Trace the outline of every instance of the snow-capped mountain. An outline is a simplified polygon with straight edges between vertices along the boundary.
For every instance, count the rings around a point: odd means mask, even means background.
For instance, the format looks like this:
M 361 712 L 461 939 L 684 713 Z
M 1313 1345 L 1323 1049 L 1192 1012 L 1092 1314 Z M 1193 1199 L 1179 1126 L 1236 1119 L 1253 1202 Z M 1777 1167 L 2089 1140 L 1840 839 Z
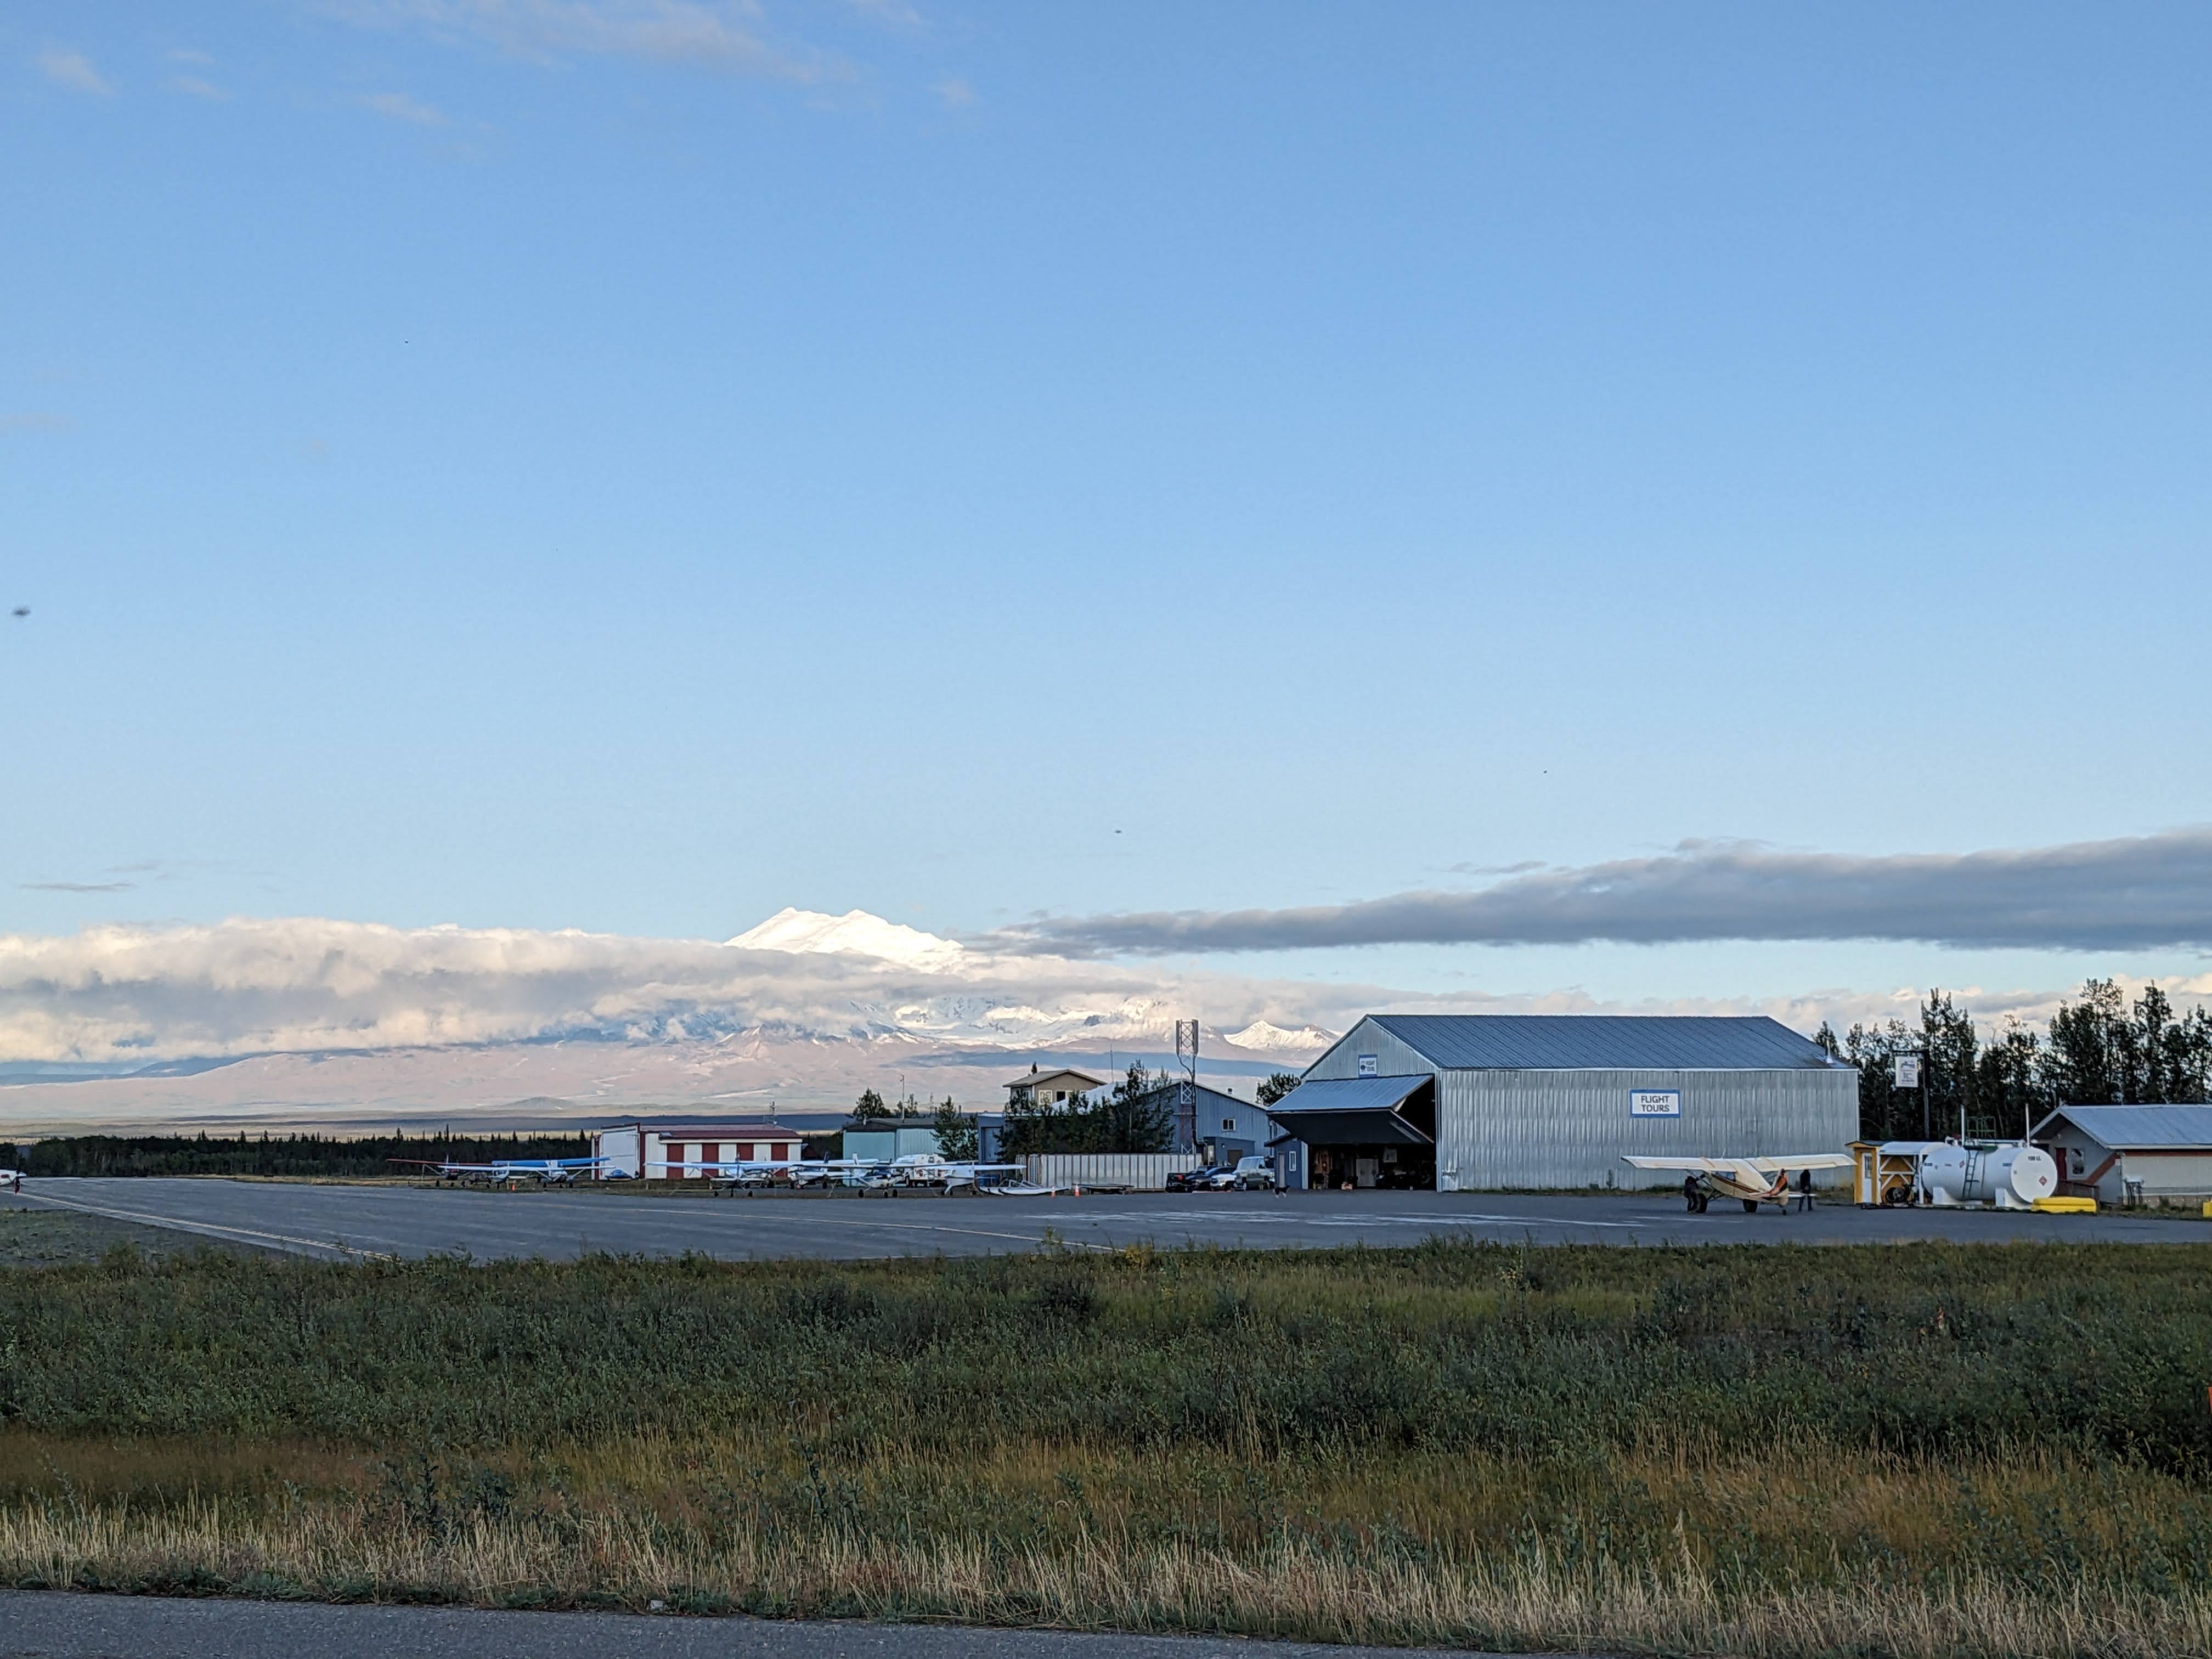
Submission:
M 1336 1040 L 1334 1035 L 1311 1024 L 1291 1030 L 1282 1029 L 1262 1018 L 1236 1032 L 1225 1034 L 1224 1040 L 1240 1048 L 1255 1053 L 1309 1061 Z
M 787 907 L 752 928 L 726 941 L 730 948 L 802 953 L 842 954 L 866 957 L 933 973 L 957 971 L 968 954 L 962 945 L 854 908 L 840 917 Z

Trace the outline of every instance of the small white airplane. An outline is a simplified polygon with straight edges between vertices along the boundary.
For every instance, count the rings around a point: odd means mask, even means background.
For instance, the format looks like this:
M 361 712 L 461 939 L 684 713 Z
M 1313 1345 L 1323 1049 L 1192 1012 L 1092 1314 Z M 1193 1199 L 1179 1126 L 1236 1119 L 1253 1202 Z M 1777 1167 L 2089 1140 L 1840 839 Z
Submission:
M 720 1160 L 653 1160 L 647 1161 L 647 1170 L 659 1179 L 704 1178 L 720 1193 L 787 1184 L 795 1188 L 834 1184 L 856 1187 L 897 1184 L 887 1174 L 890 1165 L 881 1160 L 863 1159 Z
M 949 1188 L 979 1184 L 980 1176 L 988 1174 L 1019 1174 L 1024 1166 L 1006 1164 L 986 1164 L 970 1160 L 949 1160 L 936 1153 L 906 1154 L 892 1161 L 888 1171 L 894 1182 L 908 1186 L 941 1186 Z
M 570 1185 L 609 1161 L 602 1158 L 552 1159 L 512 1159 L 479 1164 L 400 1158 L 394 1158 L 386 1161 L 431 1170 L 441 1183 L 451 1182 L 464 1185 L 504 1186 L 515 1190 L 526 1180 L 541 1186 Z
M 1772 1203 L 1785 1212 L 1793 1194 L 1790 1181 L 1794 1173 L 1811 1170 L 1851 1167 L 1854 1159 L 1846 1152 L 1726 1158 L 1694 1157 L 1675 1158 L 1624 1155 L 1625 1160 L 1638 1169 L 1686 1171 L 1684 1194 L 1689 1211 L 1702 1214 L 1714 1197 L 1738 1199 L 1747 1212 L 1755 1212 L 1762 1203 Z
M 902 1187 L 941 1187 L 949 1192 L 964 1187 L 981 1187 L 985 1176 L 1021 1173 L 1022 1165 L 947 1160 L 935 1154 L 913 1153 L 893 1159 L 651 1161 L 647 1168 L 666 1171 L 670 1179 L 692 1176 L 708 1178 L 720 1190 L 766 1187 L 783 1182 L 796 1187 L 828 1182 L 863 1190 L 883 1190 Z

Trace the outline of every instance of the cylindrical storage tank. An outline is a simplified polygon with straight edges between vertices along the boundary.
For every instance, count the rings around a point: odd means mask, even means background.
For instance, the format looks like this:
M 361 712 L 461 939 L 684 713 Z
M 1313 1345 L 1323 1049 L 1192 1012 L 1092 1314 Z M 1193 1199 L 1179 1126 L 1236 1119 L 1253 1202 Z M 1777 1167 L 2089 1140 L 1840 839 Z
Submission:
M 1982 1164 L 1980 1186 L 1984 1186 L 1988 1198 L 2001 1204 L 2009 1201 L 2031 1206 L 2035 1200 L 2057 1194 L 2057 1172 L 2054 1160 L 2042 1149 L 2031 1145 L 2009 1145 L 1988 1153 Z
M 1975 1204 L 2027 1205 L 2057 1193 L 2057 1166 L 2047 1153 L 2031 1145 L 2011 1144 L 1981 1151 L 1948 1143 L 1928 1151 L 1920 1159 L 1918 1178 L 1923 1202 L 1943 1204 Z
M 1967 1154 L 1966 1149 L 1954 1143 L 1931 1147 L 1920 1158 L 1917 1183 L 1920 1188 L 1922 1203 L 1960 1204 L 1979 1200 L 1980 1194 L 1969 1193 Z

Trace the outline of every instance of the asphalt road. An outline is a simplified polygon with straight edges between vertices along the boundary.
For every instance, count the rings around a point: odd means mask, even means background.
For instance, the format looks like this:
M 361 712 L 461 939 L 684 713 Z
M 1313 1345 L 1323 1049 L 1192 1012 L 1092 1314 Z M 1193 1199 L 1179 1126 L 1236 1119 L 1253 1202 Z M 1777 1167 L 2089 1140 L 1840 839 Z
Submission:
M 64 1593 L 0 1593 L 0 1659 L 386 1659 L 396 1654 L 426 1659 L 1405 1659 L 1409 1651 L 1216 1639 L 975 1629 L 939 1626 L 684 1619 L 598 1613 L 553 1613 L 97 1596 Z
M 1111 1249 L 1131 1243 L 1258 1248 L 1412 1243 L 1432 1236 L 1516 1242 L 1640 1245 L 1769 1242 L 1854 1243 L 1917 1239 L 2182 1242 L 2212 1238 L 2212 1225 L 2195 1218 L 2108 1213 L 2079 1216 L 1977 1211 L 1863 1211 L 1841 1202 L 1788 1215 L 1720 1206 L 1693 1217 L 1674 1194 L 1589 1196 L 1371 1192 L 1014 1198 L 789 1194 L 724 1199 L 586 1189 L 517 1192 L 151 1177 L 34 1180 L 0 1203 L 61 1208 L 185 1231 L 214 1239 L 323 1256 L 465 1252 L 474 1257 L 572 1258 L 587 1250 L 655 1255 L 696 1252 L 728 1259 L 859 1259 L 904 1255 L 974 1255 L 1032 1249 L 1054 1239 L 1076 1249 Z

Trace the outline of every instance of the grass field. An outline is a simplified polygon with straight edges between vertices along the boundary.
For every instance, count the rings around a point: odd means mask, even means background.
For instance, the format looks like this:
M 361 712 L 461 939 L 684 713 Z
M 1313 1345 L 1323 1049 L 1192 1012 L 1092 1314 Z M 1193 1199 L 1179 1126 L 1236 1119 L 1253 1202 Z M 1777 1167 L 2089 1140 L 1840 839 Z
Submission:
M 157 1261 L 120 1249 L 94 1266 L 0 1272 L 0 1576 L 17 1583 L 534 1605 L 627 1605 L 1237 1632 L 1328 1639 L 1752 1653 L 2212 1655 L 2212 1255 L 2192 1245 L 1614 1250 L 1436 1245 L 1320 1254 L 1047 1255 L 883 1265 L 655 1263 L 337 1265 L 209 1255 Z

